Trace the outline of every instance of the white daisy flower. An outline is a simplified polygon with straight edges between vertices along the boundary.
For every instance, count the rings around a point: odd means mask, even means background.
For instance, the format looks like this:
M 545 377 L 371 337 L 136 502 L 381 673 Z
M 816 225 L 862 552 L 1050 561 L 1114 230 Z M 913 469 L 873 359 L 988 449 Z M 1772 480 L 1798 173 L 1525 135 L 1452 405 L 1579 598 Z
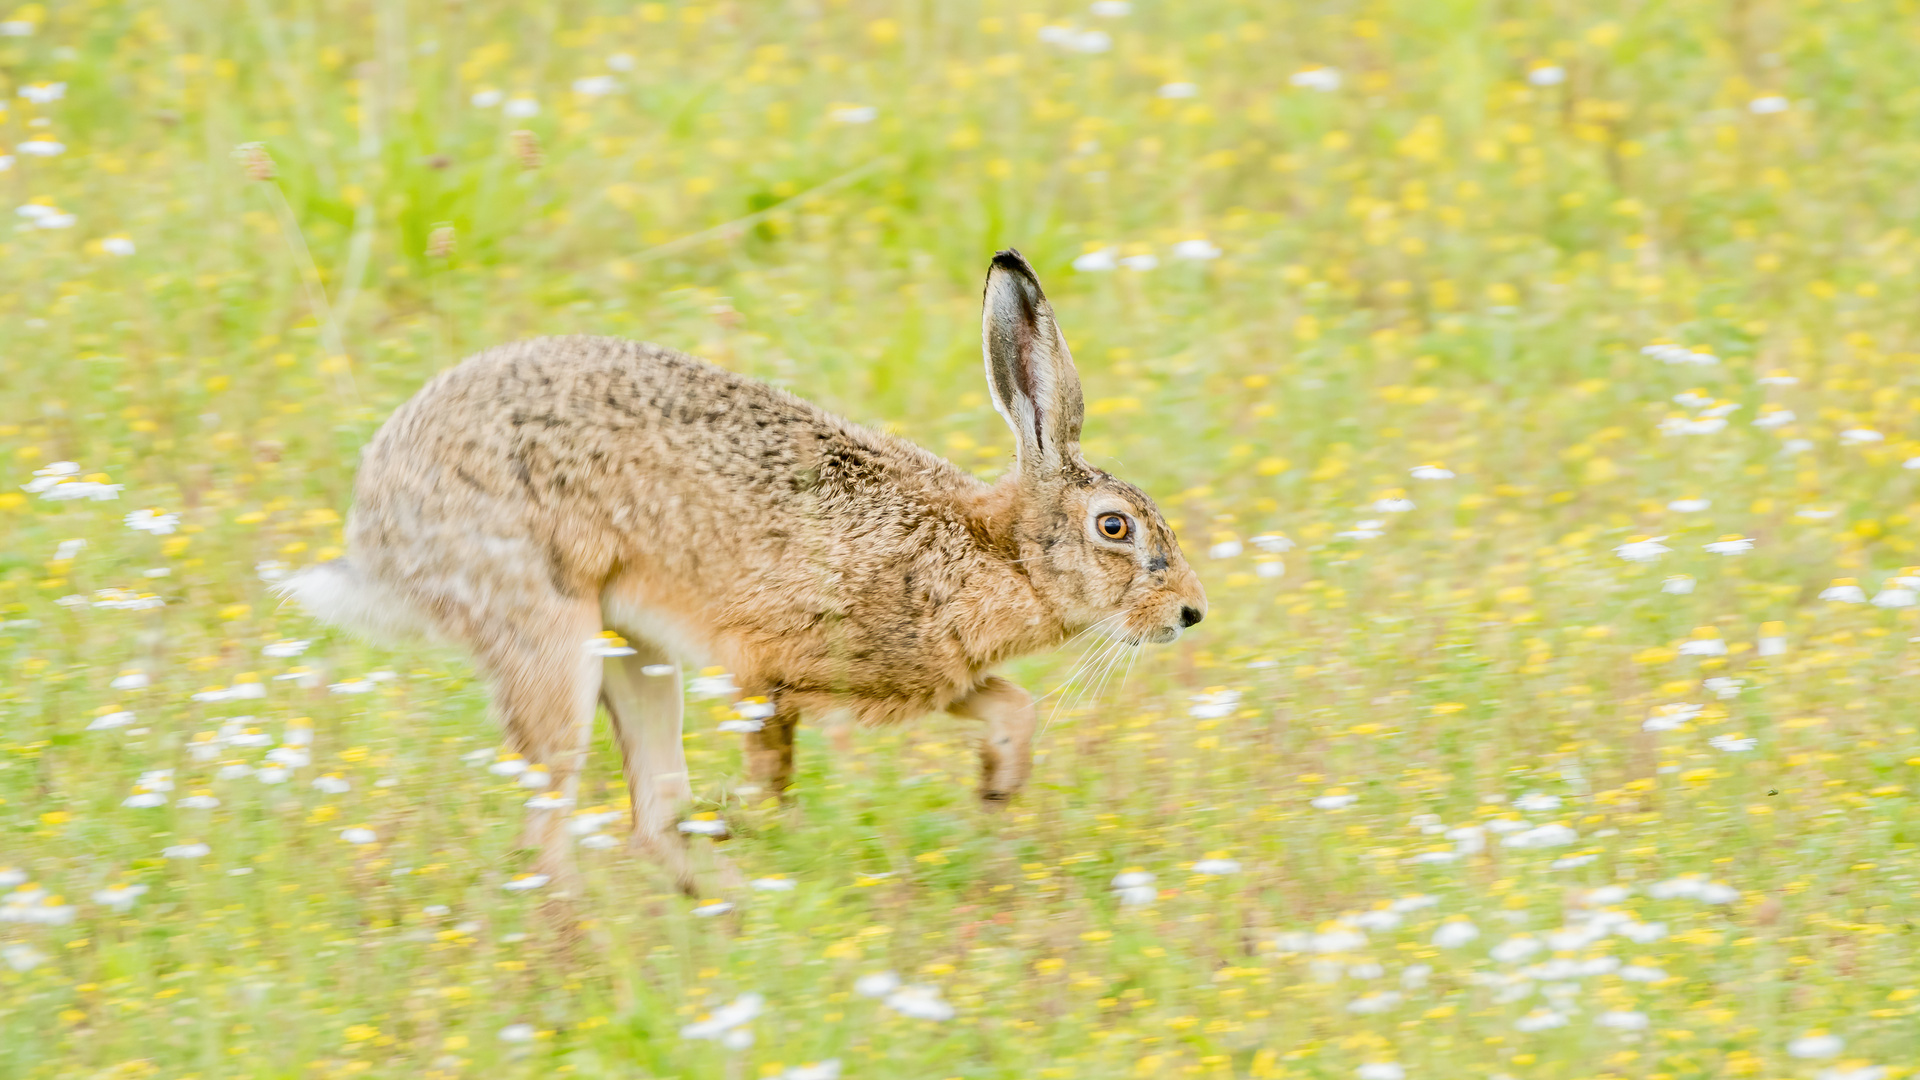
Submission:
M 1564 1014 L 1546 1009 L 1535 1009 L 1515 1022 L 1516 1030 L 1529 1033 L 1565 1026 L 1568 1020 Z
M 764 1006 L 764 996 L 757 993 L 746 993 L 740 995 L 732 1002 L 714 1009 L 709 1015 L 694 1023 L 682 1027 L 681 1034 L 683 1038 L 693 1039 L 720 1040 L 729 1032 L 743 1027 L 761 1014 Z
M 1818 595 L 1818 599 L 1838 603 L 1861 603 L 1867 600 L 1864 592 L 1852 578 L 1838 578 Z
M 1837 1056 L 1845 1046 L 1844 1040 L 1837 1036 L 1824 1032 L 1814 1032 L 1791 1040 L 1786 1047 L 1788 1054 L 1793 1057 L 1803 1059 L 1817 1059 Z
M 1737 678 L 1720 676 L 1707 678 L 1703 682 L 1703 686 L 1711 692 L 1718 698 L 1725 700 L 1737 697 L 1744 687 L 1744 681 Z
M 1295 73 L 1289 77 L 1289 84 L 1295 87 L 1323 92 L 1332 92 L 1338 90 L 1342 84 L 1341 74 L 1335 69 L 1323 66 L 1305 69 Z
M 1644 563 L 1652 562 L 1672 550 L 1662 543 L 1667 537 L 1661 536 L 1630 541 L 1614 548 L 1615 555 L 1628 562 Z
M 1643 725 L 1643 730 L 1650 732 L 1662 732 L 1676 729 L 1687 723 L 1704 711 L 1704 706 L 1685 703 L 1673 703 L 1656 707 Z
M 585 643 L 586 649 L 595 656 L 610 658 L 636 655 L 636 650 L 630 647 L 625 639 L 612 631 L 605 631 Z
M 1075 271 L 1086 273 L 1113 271 L 1118 264 L 1114 249 L 1103 248 L 1077 256 L 1071 264 Z
M 1515 963 L 1526 960 L 1544 947 L 1541 942 L 1529 935 L 1514 935 L 1494 946 L 1488 953 L 1491 958 L 1502 963 Z
M 14 943 L 0 950 L 0 961 L 4 961 L 11 970 L 23 973 L 31 970 L 46 961 L 47 956 L 26 943 Z
M 1502 846 L 1520 849 L 1529 849 L 1562 846 L 1576 842 L 1579 836 L 1571 827 L 1560 823 L 1550 823 L 1504 836 Z
M 148 886 L 141 884 L 132 884 L 120 883 L 95 892 L 92 897 L 95 902 L 111 908 L 116 911 L 127 911 L 138 898 L 148 890 Z
M 909 1018 L 940 1022 L 952 1019 L 956 1014 L 954 1007 L 943 999 L 938 988 L 928 985 L 911 985 L 901 987 L 886 997 L 883 1003 L 890 1009 Z
M 1388 990 L 1370 993 L 1347 1003 L 1346 1010 L 1359 1015 L 1369 1015 L 1387 1012 L 1401 1003 L 1403 996 L 1400 992 Z
M 124 521 L 126 527 L 132 530 L 145 532 L 158 536 L 169 535 L 176 531 L 180 519 L 178 514 L 164 512 L 157 509 L 140 509 L 126 515 Z

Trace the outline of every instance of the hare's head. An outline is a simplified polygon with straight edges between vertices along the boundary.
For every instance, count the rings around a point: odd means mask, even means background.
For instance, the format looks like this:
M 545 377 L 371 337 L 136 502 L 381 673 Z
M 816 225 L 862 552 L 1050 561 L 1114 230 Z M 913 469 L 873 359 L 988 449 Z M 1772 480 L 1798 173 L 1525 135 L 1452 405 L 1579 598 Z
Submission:
M 1206 614 L 1206 598 L 1175 537 L 1152 500 L 1141 490 L 1085 463 L 1078 444 L 1084 413 L 1080 384 L 1071 356 L 1032 268 L 1016 250 L 996 253 L 985 284 L 982 351 L 995 406 L 1016 434 L 1019 519 L 1016 529 L 1022 562 L 1036 588 L 1071 629 L 1097 626 L 1130 644 L 1171 642 Z

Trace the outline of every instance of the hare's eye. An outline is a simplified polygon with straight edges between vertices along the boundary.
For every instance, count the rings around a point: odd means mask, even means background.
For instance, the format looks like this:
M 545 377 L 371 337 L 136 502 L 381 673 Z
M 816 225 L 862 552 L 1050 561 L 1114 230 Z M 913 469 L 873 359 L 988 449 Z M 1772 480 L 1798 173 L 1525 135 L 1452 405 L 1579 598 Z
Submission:
M 1109 540 L 1122 541 L 1128 539 L 1131 531 L 1131 525 L 1129 519 L 1123 515 L 1117 514 L 1107 514 L 1101 516 L 1098 520 L 1097 526 L 1101 535 Z

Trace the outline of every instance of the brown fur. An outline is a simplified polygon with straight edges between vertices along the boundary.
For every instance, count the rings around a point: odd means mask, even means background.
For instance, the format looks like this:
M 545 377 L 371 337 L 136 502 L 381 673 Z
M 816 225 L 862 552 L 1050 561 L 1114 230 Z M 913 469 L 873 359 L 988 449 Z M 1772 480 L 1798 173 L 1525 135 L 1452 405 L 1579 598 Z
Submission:
M 780 790 L 791 776 L 791 727 L 798 714 L 848 709 L 861 723 L 891 723 L 945 708 L 987 723 L 985 797 L 1003 800 L 1025 779 L 1032 727 L 1031 698 L 989 671 L 1007 658 L 1048 648 L 1107 617 L 1128 641 L 1168 640 L 1204 612 L 1205 598 L 1164 521 L 1145 494 L 1087 465 L 1077 452 L 1081 407 L 1077 375 L 1030 267 L 1008 251 L 990 269 L 983 329 L 990 387 L 1020 441 L 1019 465 L 993 486 L 913 444 L 846 421 L 782 391 L 660 346 L 589 336 L 536 339 L 490 349 L 437 376 L 388 420 L 364 455 L 347 533 L 350 564 L 325 564 L 287 587 L 323 617 L 428 630 L 471 649 L 488 678 L 512 748 L 549 767 L 562 790 L 572 791 L 596 699 L 606 701 L 620 739 L 635 807 L 634 842 L 690 881 L 673 823 L 690 790 L 679 750 L 679 681 L 640 673 L 646 663 L 714 663 L 733 673 L 745 693 L 769 696 L 778 712 L 748 741 L 753 774 Z M 548 870 L 567 869 L 559 814 L 534 813 L 528 833 Z M 1138 523 L 1132 544 L 1105 543 L 1090 530 L 1094 510 L 1123 512 Z M 601 662 L 586 647 L 604 626 L 628 637 L 640 655 Z

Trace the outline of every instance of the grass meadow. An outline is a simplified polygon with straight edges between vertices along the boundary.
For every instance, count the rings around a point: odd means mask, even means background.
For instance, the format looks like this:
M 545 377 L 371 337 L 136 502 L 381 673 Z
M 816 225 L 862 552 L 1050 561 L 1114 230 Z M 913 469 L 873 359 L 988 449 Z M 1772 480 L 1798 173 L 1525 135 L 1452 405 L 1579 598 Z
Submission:
M 692 1078 L 1074 1080 L 1127 1077 L 1586 1080 L 1888 1080 L 1920 1068 L 1920 618 L 1920 98 L 1909 0 L 1504 4 L 1468 0 L 1092 4 L 411 0 L 66 0 L 0 12 L 0 186 L 12 211 L 0 258 L 0 1076 L 28 1078 Z M 803 728 L 796 810 L 745 801 L 727 698 L 691 696 L 687 743 L 701 815 L 731 824 L 719 850 L 757 884 L 702 906 L 617 848 L 623 791 L 602 720 L 582 802 L 583 924 L 556 929 L 513 846 L 527 791 L 493 768 L 498 739 L 467 661 L 429 646 L 387 652 L 326 631 L 269 595 L 271 580 L 338 552 L 358 447 L 425 378 L 480 347 L 538 333 L 602 332 L 659 341 L 769 380 L 996 476 L 1012 447 L 983 390 L 977 308 L 987 257 L 1012 244 L 1041 270 L 1086 383 L 1089 457 L 1156 494 L 1210 591 L 1210 618 L 1176 644 L 1126 658 L 1035 656 L 1012 666 L 1050 715 L 1030 789 L 1002 816 L 977 810 L 969 729 L 949 717 L 855 735 L 847 752 Z

